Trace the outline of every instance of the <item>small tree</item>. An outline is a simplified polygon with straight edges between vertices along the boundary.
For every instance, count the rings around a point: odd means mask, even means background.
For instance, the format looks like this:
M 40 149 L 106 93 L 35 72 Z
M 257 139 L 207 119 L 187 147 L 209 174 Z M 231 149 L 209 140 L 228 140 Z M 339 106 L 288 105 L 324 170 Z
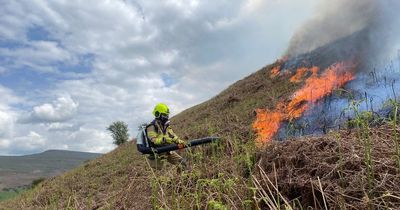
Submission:
M 125 122 L 121 121 L 115 121 L 117 122 L 113 122 L 107 129 L 111 134 L 114 140 L 113 144 L 120 145 L 128 141 L 129 137 L 128 130 L 128 126 Z

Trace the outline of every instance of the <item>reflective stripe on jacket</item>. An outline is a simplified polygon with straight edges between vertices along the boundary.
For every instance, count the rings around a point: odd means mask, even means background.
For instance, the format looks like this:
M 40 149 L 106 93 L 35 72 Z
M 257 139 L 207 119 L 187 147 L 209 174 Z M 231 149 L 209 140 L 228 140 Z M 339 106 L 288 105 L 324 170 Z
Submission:
M 178 143 L 179 139 L 180 140 L 178 136 L 174 133 L 172 129 L 169 125 L 169 122 L 165 123 L 164 127 L 161 122 L 157 120 L 154 120 L 147 128 L 147 135 L 150 141 L 156 146 L 162 146 L 174 143 Z

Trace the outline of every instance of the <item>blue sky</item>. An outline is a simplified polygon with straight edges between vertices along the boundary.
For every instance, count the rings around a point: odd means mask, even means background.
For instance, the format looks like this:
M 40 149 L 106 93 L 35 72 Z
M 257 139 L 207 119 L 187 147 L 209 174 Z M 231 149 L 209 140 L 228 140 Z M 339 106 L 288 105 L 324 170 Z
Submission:
M 40 152 L 49 149 L 64 149 L 95 152 L 107 152 L 113 149 L 112 140 L 105 127 L 118 119 L 128 123 L 132 137 L 138 124 L 151 120 L 151 110 L 157 102 L 167 103 L 174 114 L 210 98 L 231 84 L 279 58 L 285 51 L 292 36 L 305 20 L 312 16 L 317 0 L 296 1 L 292 0 L 218 0 L 214 1 L 184 0 L 151 1 L 145 0 L 117 0 L 113 1 L 99 0 L 77 1 L 16 0 L 3 2 L 0 11 L 0 138 L 0 155 L 25 154 Z

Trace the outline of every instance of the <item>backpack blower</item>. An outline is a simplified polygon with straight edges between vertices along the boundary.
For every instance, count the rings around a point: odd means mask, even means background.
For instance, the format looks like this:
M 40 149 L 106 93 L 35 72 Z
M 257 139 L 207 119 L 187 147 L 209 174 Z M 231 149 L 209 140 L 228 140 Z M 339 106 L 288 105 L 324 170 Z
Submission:
M 198 139 L 192 140 L 188 142 L 184 145 L 180 145 L 176 144 L 175 143 L 164 146 L 158 147 L 152 147 L 151 143 L 147 137 L 146 129 L 147 125 L 142 125 L 139 130 L 139 132 L 136 139 L 137 146 L 137 150 L 143 154 L 155 154 L 153 153 L 159 154 L 181 149 L 195 146 L 214 142 L 220 139 L 219 137 L 209 137 Z

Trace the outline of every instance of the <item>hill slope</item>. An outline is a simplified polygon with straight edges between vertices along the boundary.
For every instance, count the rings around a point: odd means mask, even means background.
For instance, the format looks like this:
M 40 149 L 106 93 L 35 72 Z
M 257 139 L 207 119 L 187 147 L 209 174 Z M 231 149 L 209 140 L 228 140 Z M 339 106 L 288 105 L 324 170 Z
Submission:
M 58 175 L 78 166 L 87 160 L 94 159 L 102 154 L 81 152 L 58 150 L 49 150 L 42 153 L 22 156 L 0 156 L 0 190 L 4 188 L 13 188 L 28 185 L 35 179 L 42 177 L 46 177 Z

